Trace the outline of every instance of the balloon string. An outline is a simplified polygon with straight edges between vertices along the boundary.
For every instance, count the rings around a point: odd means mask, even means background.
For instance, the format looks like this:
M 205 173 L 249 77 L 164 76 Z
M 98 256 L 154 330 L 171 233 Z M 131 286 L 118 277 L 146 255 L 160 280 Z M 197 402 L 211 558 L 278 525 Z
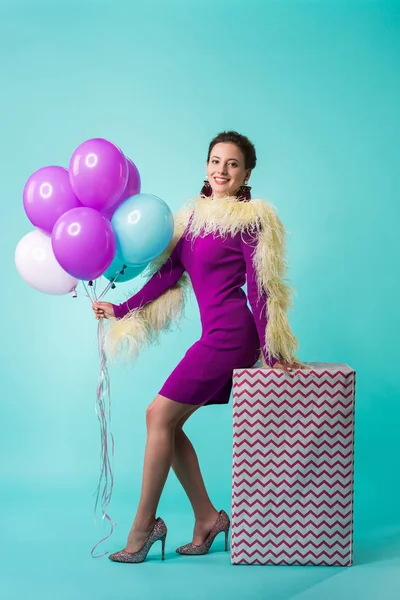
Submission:
M 111 418 L 111 406 L 110 379 L 108 371 L 107 358 L 104 347 L 104 326 L 103 319 L 99 319 L 97 332 L 98 348 L 100 359 L 100 366 L 98 380 L 95 406 L 95 410 L 100 426 L 101 447 L 100 456 L 100 474 L 95 494 L 96 498 L 94 512 L 94 522 L 96 525 L 96 515 L 98 506 L 100 503 L 102 515 L 102 520 L 106 519 L 110 524 L 110 531 L 108 535 L 104 537 L 92 548 L 91 553 L 92 557 L 97 558 L 105 556 L 108 552 L 94 556 L 95 549 L 112 535 L 116 524 L 110 517 L 107 512 L 111 500 L 114 484 L 113 466 L 114 460 L 114 438 L 110 430 Z
M 87 295 L 91 301 L 93 303 L 95 299 L 96 298 L 93 298 L 89 291 L 87 286 L 86 285 L 84 281 L 82 281 L 82 284 L 85 290 Z
M 77 295 L 75 296 L 82 296 L 88 298 L 90 301 L 91 299 L 91 297 L 87 294 L 80 291 L 79 292 L 76 288 L 72 291 Z
M 92 558 L 99 558 L 107 555 L 108 551 L 94 555 L 95 549 L 112 536 L 116 524 L 108 514 L 108 508 L 110 504 L 114 485 L 114 476 L 113 472 L 115 447 L 113 434 L 110 429 L 111 421 L 111 398 L 110 379 L 108 369 L 107 356 L 104 347 L 105 330 L 104 322 L 101 317 L 98 322 L 97 337 L 98 350 L 100 358 L 100 363 L 96 393 L 95 412 L 99 423 L 101 444 L 100 453 L 100 473 L 95 493 L 96 497 L 94 509 L 94 522 L 96 526 L 96 515 L 100 504 L 102 520 L 107 520 L 110 525 L 110 532 L 96 543 L 91 552 Z M 107 285 L 98 298 L 96 290 L 96 280 L 90 292 L 84 280 L 81 282 L 86 293 L 81 295 L 86 296 L 92 303 L 103 298 L 122 272 L 123 268 Z
M 109 290 L 112 284 L 114 283 L 115 279 L 113 279 L 113 280 L 109 282 L 101 294 L 99 295 L 98 300 L 101 300 L 104 296 Z
M 120 269 L 122 270 L 118 271 L 114 278 L 111 280 L 109 282 L 106 286 L 102 293 L 99 295 L 98 300 L 102 300 L 101 299 L 109 290 L 112 286 L 118 279 L 119 275 L 123 274 L 124 270 L 125 269 Z

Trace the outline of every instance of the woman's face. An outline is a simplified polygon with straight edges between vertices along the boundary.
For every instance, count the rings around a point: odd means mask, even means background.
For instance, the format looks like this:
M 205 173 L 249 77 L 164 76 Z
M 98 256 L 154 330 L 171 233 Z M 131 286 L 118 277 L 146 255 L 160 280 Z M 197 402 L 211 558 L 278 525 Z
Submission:
M 251 170 L 245 168 L 244 156 L 240 148 L 233 143 L 229 142 L 222 142 L 215 145 L 211 151 L 209 160 L 206 164 L 206 173 L 214 195 L 218 197 L 234 196 L 239 189 L 250 176 Z

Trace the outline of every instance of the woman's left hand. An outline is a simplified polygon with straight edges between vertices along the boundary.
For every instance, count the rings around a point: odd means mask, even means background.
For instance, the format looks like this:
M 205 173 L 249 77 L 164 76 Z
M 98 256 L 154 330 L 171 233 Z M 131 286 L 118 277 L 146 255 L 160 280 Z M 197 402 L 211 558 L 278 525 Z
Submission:
M 281 362 L 276 362 L 272 368 L 277 369 L 279 369 L 283 370 L 287 372 L 291 372 L 294 370 L 305 368 L 303 366 L 295 363 Z
M 104 318 L 108 319 L 114 317 L 115 317 L 114 308 L 113 304 L 108 302 L 99 302 L 97 301 L 92 304 L 92 308 L 95 314 L 97 320 Z

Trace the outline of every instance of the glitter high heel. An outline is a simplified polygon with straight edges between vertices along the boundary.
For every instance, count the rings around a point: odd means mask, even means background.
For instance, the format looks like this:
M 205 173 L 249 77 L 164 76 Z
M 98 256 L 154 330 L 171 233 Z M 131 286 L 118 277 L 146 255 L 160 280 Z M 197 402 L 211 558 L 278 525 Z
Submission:
M 203 544 L 199 545 L 195 545 L 191 543 L 187 544 L 176 549 L 177 553 L 185 555 L 202 555 L 208 553 L 209 550 L 214 540 L 219 533 L 224 532 L 225 534 L 225 551 L 228 551 L 228 537 L 230 522 L 228 515 L 225 511 L 221 510 L 217 519 L 212 529 Z
M 116 562 L 133 563 L 139 563 L 145 560 L 152 545 L 157 541 L 162 541 L 162 560 L 165 560 L 165 543 L 167 532 L 167 528 L 164 521 L 160 518 L 157 518 L 153 528 L 141 549 L 136 552 L 132 553 L 123 550 L 109 555 L 109 559 Z

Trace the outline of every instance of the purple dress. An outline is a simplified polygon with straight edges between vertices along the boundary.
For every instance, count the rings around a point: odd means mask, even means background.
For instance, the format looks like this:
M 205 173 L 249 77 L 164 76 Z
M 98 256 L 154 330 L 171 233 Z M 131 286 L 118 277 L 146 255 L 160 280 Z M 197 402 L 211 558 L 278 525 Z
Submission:
M 165 382 L 159 393 L 172 400 L 191 405 L 228 403 L 232 386 L 232 371 L 236 368 L 250 368 L 258 361 L 260 349 L 265 347 L 265 333 L 267 321 L 267 298 L 265 294 L 259 297 L 255 271 L 252 258 L 255 248 L 254 238 L 247 232 L 241 232 L 234 236 L 230 235 L 223 237 L 212 234 L 192 238 L 184 233 L 173 250 L 169 259 L 141 290 L 125 302 L 114 307 L 116 319 L 121 318 L 131 310 L 139 308 L 156 299 L 178 281 L 185 271 L 189 274 L 199 307 L 202 326 L 202 337 L 191 347 Z M 264 351 L 264 360 L 272 367 L 278 359 L 269 360 Z M 246 281 L 249 302 L 252 310 L 248 307 L 246 294 L 242 288 Z

